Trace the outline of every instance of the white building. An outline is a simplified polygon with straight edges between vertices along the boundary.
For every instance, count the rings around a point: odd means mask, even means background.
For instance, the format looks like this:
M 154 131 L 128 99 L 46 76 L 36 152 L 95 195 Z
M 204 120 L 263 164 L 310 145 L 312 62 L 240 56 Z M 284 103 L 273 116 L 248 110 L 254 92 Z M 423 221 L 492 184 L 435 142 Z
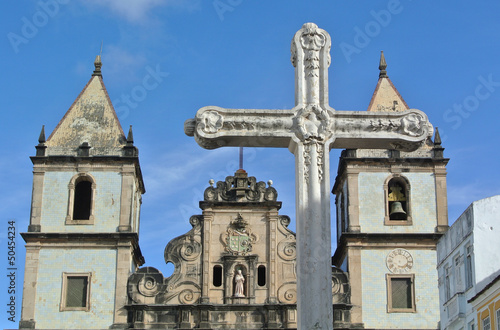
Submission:
M 448 232 L 441 238 L 437 246 L 438 252 L 438 264 L 441 329 L 477 329 L 477 318 L 473 312 L 472 305 L 466 302 L 472 298 L 497 276 L 500 272 L 500 258 L 498 258 L 498 236 L 500 232 L 500 227 L 497 226 L 500 215 L 500 195 L 473 202 L 450 228 Z

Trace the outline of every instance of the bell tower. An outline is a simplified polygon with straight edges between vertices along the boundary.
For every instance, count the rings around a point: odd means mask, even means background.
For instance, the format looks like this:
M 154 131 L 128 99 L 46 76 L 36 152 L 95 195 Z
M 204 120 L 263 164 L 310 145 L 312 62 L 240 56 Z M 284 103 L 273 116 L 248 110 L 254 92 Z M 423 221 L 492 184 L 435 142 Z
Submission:
M 30 223 L 27 232 L 21 234 L 26 243 L 26 261 L 22 311 L 19 327 L 23 329 L 44 328 L 55 328 L 64 329 L 126 327 L 127 313 L 124 307 L 127 302 L 127 280 L 129 275 L 144 263 L 138 241 L 141 196 L 145 191 L 138 156 L 138 150 L 134 145 L 131 126 L 126 138 L 103 83 L 100 55 L 96 57 L 92 77 L 48 138 L 42 128 L 35 156 L 31 157 L 33 165 L 33 184 Z
M 349 149 L 342 151 L 339 163 L 338 172 L 332 192 L 336 197 L 337 221 L 337 248 L 333 257 L 333 264 L 348 273 L 351 289 L 351 321 L 353 325 L 381 329 L 438 329 L 439 313 L 438 275 L 436 269 L 436 245 L 438 240 L 447 229 L 446 166 L 449 160 L 444 158 L 439 133 L 436 127 L 434 142 L 429 139 L 413 152 L 399 151 L 397 144 L 391 150 Z M 379 67 L 379 79 L 367 111 L 396 112 L 408 110 L 408 106 L 387 75 L 387 65 L 382 52 Z M 398 125 L 389 121 L 380 125 Z

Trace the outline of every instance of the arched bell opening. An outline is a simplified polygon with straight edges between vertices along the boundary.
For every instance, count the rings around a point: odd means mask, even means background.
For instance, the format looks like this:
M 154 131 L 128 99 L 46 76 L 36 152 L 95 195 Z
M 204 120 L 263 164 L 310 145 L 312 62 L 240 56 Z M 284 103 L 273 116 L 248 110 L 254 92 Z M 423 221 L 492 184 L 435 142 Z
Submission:
M 410 184 L 407 178 L 399 175 L 395 175 L 388 178 L 384 184 L 385 198 L 385 225 L 411 225 L 412 223 L 411 215 L 410 192 Z

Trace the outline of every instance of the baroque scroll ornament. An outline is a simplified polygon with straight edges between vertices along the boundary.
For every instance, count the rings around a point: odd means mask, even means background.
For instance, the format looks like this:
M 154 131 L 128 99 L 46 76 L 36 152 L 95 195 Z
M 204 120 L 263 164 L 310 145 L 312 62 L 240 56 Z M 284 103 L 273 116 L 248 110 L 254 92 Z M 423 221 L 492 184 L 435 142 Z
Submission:
M 162 281 L 162 277 L 161 279 L 155 278 L 155 276 L 145 276 L 139 281 L 138 286 L 138 291 L 143 295 L 148 297 L 155 296 L 160 290 L 161 286 L 158 285 L 158 280 Z
M 197 295 L 193 290 L 189 289 L 183 289 L 179 294 L 179 302 L 182 304 L 192 304 L 198 299 L 195 299 Z
M 296 258 L 296 243 L 294 239 L 293 238 L 289 238 L 289 239 L 283 241 L 278 244 L 278 255 L 283 259 L 289 261 L 294 261 Z
M 291 304 L 295 304 L 297 301 L 297 296 L 296 283 L 284 283 L 278 290 L 278 299 L 280 303 Z

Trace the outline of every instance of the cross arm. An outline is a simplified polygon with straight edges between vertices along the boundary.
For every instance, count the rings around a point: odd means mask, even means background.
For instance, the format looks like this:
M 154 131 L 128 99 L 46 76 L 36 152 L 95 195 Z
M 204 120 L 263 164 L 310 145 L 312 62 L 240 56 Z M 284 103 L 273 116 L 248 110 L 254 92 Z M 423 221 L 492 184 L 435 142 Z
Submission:
M 293 113 L 288 110 L 248 109 L 229 109 L 213 106 L 207 106 L 198 110 L 195 117 L 186 121 L 184 125 L 184 130 L 187 136 L 194 136 L 198 144 L 205 149 L 213 149 L 226 146 L 261 147 L 288 147 L 293 134 L 291 130 L 293 123 Z
M 429 121 L 425 113 L 416 109 L 412 109 L 402 112 L 377 112 L 355 111 L 336 111 L 333 113 L 334 123 L 333 133 L 334 139 L 331 140 L 330 148 L 344 148 L 353 149 L 357 148 L 372 149 L 393 149 L 407 151 L 413 151 L 417 149 L 429 138 L 433 136 L 433 127 Z

